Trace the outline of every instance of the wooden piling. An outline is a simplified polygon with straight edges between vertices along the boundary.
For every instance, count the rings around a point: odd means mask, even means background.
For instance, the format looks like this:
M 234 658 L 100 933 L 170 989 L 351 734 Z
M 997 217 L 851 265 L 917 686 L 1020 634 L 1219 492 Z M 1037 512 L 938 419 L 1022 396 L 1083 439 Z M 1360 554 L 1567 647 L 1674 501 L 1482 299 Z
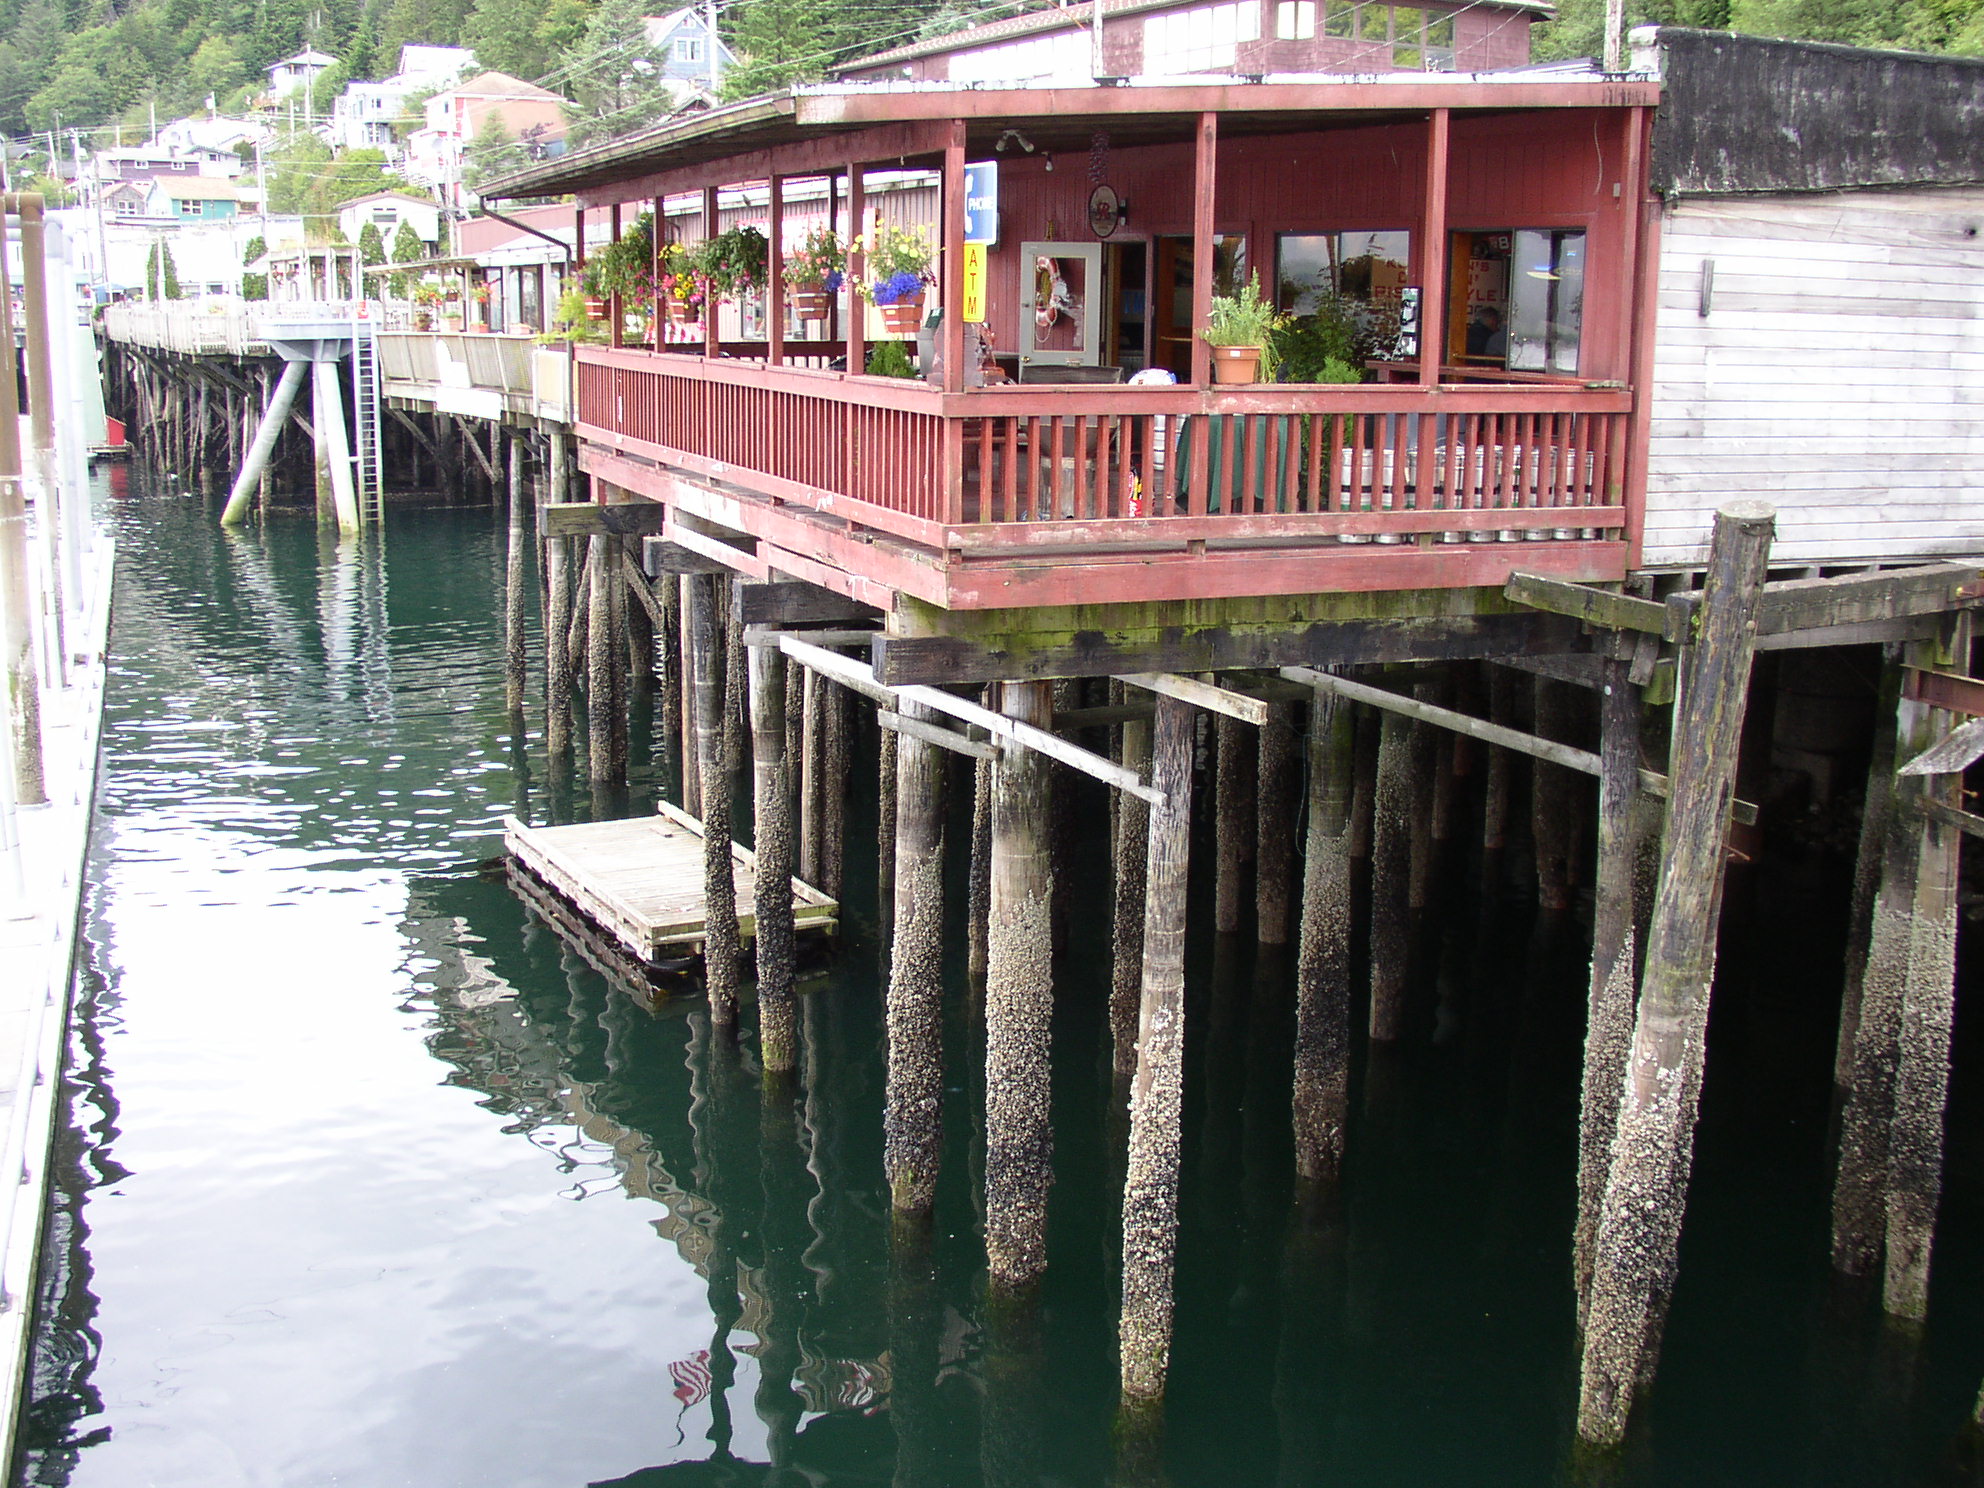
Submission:
M 1423 911 L 1429 906 L 1436 867 L 1433 802 L 1439 759 L 1438 728 L 1423 722 L 1415 722 L 1410 729 L 1407 745 L 1409 778 L 1413 804 L 1410 814 L 1407 906 L 1412 912 Z M 1431 704 L 1444 705 L 1449 691 L 1436 683 L 1422 682 L 1414 686 L 1414 698 Z
M 1143 980 L 1123 1201 L 1122 1304 L 1119 1327 L 1120 1388 L 1130 1412 L 1163 1396 L 1171 1341 L 1183 1068 L 1184 960 L 1195 710 L 1174 698 L 1158 695 L 1154 720 L 1152 782 L 1164 800 L 1150 811 Z
M 768 1075 L 789 1073 L 795 1066 L 795 1011 L 793 1001 L 794 941 L 792 886 L 793 838 L 791 782 L 786 744 L 786 669 L 784 656 L 773 646 L 747 648 L 753 744 L 754 827 L 757 864 L 754 893 L 755 949 L 761 1063 Z
M 820 841 L 823 752 L 822 721 L 825 695 L 831 684 L 810 668 L 803 671 L 803 715 L 801 723 L 800 806 L 797 838 L 799 876 L 807 882 L 820 887 L 821 845 Z
M 726 766 L 723 737 L 725 675 L 719 642 L 719 575 L 697 575 L 692 581 L 690 592 L 697 726 L 697 766 L 700 775 L 705 869 L 705 978 L 713 1022 L 720 1026 L 733 1025 L 737 1016 L 739 933 L 734 887 L 730 811 L 730 776 Z
M 1572 832 L 1578 815 L 1575 792 L 1581 788 L 1574 771 L 1540 758 L 1532 760 L 1531 826 L 1535 852 L 1539 906 L 1547 912 L 1561 912 L 1569 908 L 1571 893 Z M 1540 676 L 1534 679 L 1534 730 L 1539 737 L 1569 743 L 1573 727 L 1573 692 L 1570 685 Z
M 979 760 L 975 762 L 972 829 L 969 850 L 967 889 L 967 974 L 970 987 L 982 992 L 987 971 L 990 880 L 992 767 L 988 760 Z
M 1256 835 L 1256 937 L 1262 945 L 1282 945 L 1288 943 L 1299 769 L 1292 705 L 1280 702 L 1270 705 L 1267 722 L 1258 731 Z
M 530 503 L 524 475 L 522 440 L 512 439 L 509 450 L 508 475 L 509 522 L 506 570 L 505 634 L 506 707 L 513 720 L 522 719 L 527 678 L 526 598 L 527 594 L 526 557 L 530 531 Z
M 1050 1068 L 1052 997 L 1052 875 L 1047 760 L 1035 751 L 1008 746 L 995 757 L 992 770 L 991 857 L 986 1005 L 986 1238 L 988 1262 L 994 1289 L 1009 1290 L 1031 1283 L 1044 1269 L 1047 1196 L 1051 1181 Z M 1002 686 L 1002 713 L 1044 729 L 1052 723 L 1052 694 L 1048 683 L 1010 681 Z
M 915 736 L 889 734 L 897 740 L 896 823 L 894 831 L 894 929 L 887 995 L 887 1073 L 883 1155 L 893 1210 L 899 1214 L 926 1214 L 934 1200 L 942 1133 L 942 960 L 945 761 L 940 747 Z M 918 722 L 936 723 L 935 711 L 906 701 L 902 716 Z
M 1834 1084 L 1842 1094 L 1851 1087 L 1855 1037 L 1860 1015 L 1863 981 L 1868 961 L 1874 911 L 1894 794 L 1898 713 L 1903 681 L 1900 644 L 1883 647 L 1883 663 L 1877 687 L 1872 751 L 1865 786 L 1849 914 L 1844 979 L 1835 1055 Z
M 1141 798 L 1122 792 L 1111 793 L 1115 811 L 1113 847 L 1114 881 L 1110 1015 L 1115 1081 L 1125 1086 L 1135 1073 L 1137 1028 L 1143 976 L 1143 934 L 1146 911 L 1146 879 L 1149 845 L 1149 807 Z M 1119 764 L 1146 776 L 1151 757 L 1151 725 L 1147 720 L 1127 720 L 1121 727 Z
M 839 897 L 844 885 L 846 787 L 852 698 L 848 691 L 837 684 L 827 683 L 822 687 L 821 772 L 817 795 L 821 813 L 818 844 L 819 878 L 816 886 L 829 895 Z
M 615 779 L 613 755 L 614 649 L 611 585 L 615 556 L 612 536 L 597 533 L 588 539 L 586 635 L 585 657 L 589 779 L 598 784 Z
M 546 745 L 552 761 L 561 761 L 570 753 L 573 682 L 567 639 L 572 621 L 571 538 L 548 537 L 543 540 L 543 553 L 547 569 L 545 635 L 546 659 Z
M 679 704 L 680 716 L 680 748 L 683 806 L 692 815 L 701 816 L 701 785 L 698 746 L 696 675 L 698 646 L 693 627 L 695 577 L 685 575 L 678 578 L 678 646 L 681 659 Z M 798 876 L 810 882 L 810 865 L 802 851 Z M 805 675 L 810 698 L 812 676 L 810 672 Z
M 1296 971 L 1296 1024 L 1292 1099 L 1297 1176 L 1310 1183 L 1333 1183 L 1341 1173 L 1348 1110 L 1352 807 L 1354 788 L 1356 723 L 1352 704 L 1336 695 L 1318 691 L 1311 706 L 1308 739 L 1308 812 L 1301 922 Z
M 1631 1051 L 1602 1207 L 1584 1337 L 1577 1433 L 1587 1442 L 1608 1447 L 1621 1441 L 1637 1393 L 1651 1377 L 1675 1269 L 1690 1168 L 1714 955 L 1726 829 L 1774 513 L 1763 503 L 1737 501 L 1717 513 L 1696 637 L 1684 656 L 1675 723 L 1662 867 Z
M 1411 720 L 1388 711 L 1382 719 L 1373 805 L 1369 1035 L 1374 1041 L 1392 1041 L 1401 1037 L 1410 944 L 1410 853 L 1412 817 Z
M 895 886 L 895 840 L 899 782 L 899 737 L 897 731 L 887 728 L 878 728 L 878 741 L 876 858 L 877 866 L 877 903 L 882 917 L 884 938 L 892 936 Z
M 1499 745 L 1489 745 L 1487 752 L 1484 786 L 1483 826 L 1483 848 L 1490 853 L 1499 852 L 1506 848 L 1508 826 L 1511 810 L 1511 788 L 1514 763 L 1511 751 Z M 1510 668 L 1490 662 L 1482 664 L 1488 668 L 1489 719 L 1502 727 L 1515 727 L 1518 722 L 1515 697 L 1518 678 Z
M 1574 1280 L 1581 1318 L 1589 1296 L 1598 1226 L 1634 1024 L 1636 939 L 1635 874 L 1647 814 L 1639 809 L 1640 735 L 1643 711 L 1641 690 L 1630 681 L 1626 661 L 1605 662 L 1601 718 L 1598 842 L 1593 938 L 1584 1057 L 1578 1175 L 1579 1200 L 1574 1241 Z
M 1236 933 L 1240 929 L 1244 870 L 1253 829 L 1252 799 L 1256 745 L 1249 725 L 1222 713 L 1215 721 L 1216 759 L 1215 796 L 1215 929 L 1222 934 Z

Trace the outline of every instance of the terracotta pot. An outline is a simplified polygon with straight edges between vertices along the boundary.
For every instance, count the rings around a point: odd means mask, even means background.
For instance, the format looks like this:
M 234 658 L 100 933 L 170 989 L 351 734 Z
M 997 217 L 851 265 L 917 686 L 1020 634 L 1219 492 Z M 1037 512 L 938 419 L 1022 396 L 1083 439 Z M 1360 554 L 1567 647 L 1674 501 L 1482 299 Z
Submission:
M 444 313 L 441 318 L 441 329 L 447 333 L 460 333 L 463 328 L 463 320 L 461 314 L 454 314 Z
M 1263 348 L 1258 346 L 1215 346 L 1211 348 L 1214 382 L 1218 384 L 1248 384 L 1256 382 Z
M 918 295 L 912 300 L 901 300 L 892 304 L 877 306 L 885 327 L 893 335 L 914 335 L 921 327 L 924 309 L 924 296 Z
M 795 287 L 790 290 L 790 303 L 794 315 L 801 320 L 819 320 L 827 318 L 831 311 L 832 297 L 819 285 Z

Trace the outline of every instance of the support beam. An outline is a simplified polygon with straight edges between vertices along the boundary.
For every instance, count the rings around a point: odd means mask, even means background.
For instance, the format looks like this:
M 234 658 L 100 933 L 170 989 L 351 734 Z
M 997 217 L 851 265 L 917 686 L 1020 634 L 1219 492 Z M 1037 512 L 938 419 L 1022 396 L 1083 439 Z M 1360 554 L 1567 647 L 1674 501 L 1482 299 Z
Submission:
M 986 1002 L 986 1095 L 985 1222 L 988 1265 L 994 1290 L 1008 1291 L 1032 1284 L 1046 1267 L 1046 1200 L 1052 1177 L 1051 1087 L 1052 947 L 1051 798 L 1045 760 L 1039 751 L 1009 743 L 992 762 L 991 865 Z M 1052 713 L 1051 687 L 1044 682 L 1005 683 L 1001 696 L 1003 716 L 1043 733 Z
M 1115 1083 L 1125 1090 L 1135 1070 L 1138 1012 L 1142 982 L 1144 929 L 1149 833 L 1149 808 L 1141 798 L 1125 794 L 1116 799 L 1113 845 L 1112 985 L 1109 1010 Z M 1147 777 L 1151 767 L 1151 722 L 1140 718 L 1122 721 L 1117 762 L 1138 775 Z
M 358 532 L 360 525 L 337 359 L 326 357 L 312 362 L 313 412 L 316 435 L 314 442 L 320 509 L 327 493 L 340 532 Z
M 992 760 L 997 752 L 992 745 L 969 738 L 960 732 L 923 721 L 923 717 L 878 709 L 877 720 L 880 729 L 915 738 L 943 749 L 977 760 Z M 908 704 L 912 708 L 917 708 L 917 704 Z
M 505 617 L 505 673 L 507 710 L 513 719 L 521 720 L 527 676 L 526 583 L 527 551 L 530 538 L 529 499 L 524 476 L 522 440 L 511 440 L 508 462 L 508 491 L 509 517 L 506 562 Z
M 286 362 L 280 379 L 258 426 L 244 463 L 233 485 L 221 518 L 222 525 L 238 525 L 245 520 L 296 395 L 309 368 L 307 361 Z
M 539 536 L 589 536 L 599 534 L 646 537 L 660 534 L 668 511 L 659 503 L 643 500 L 610 503 L 557 501 L 546 502 L 538 511 Z M 562 495 L 557 489 L 554 481 L 553 495 Z
M 704 825 L 705 977 L 712 1021 L 720 1027 L 734 1025 L 737 1017 L 739 936 L 733 874 L 729 775 L 724 752 L 725 676 L 719 629 L 719 577 L 705 576 L 690 580 L 691 622 L 696 713 L 696 762 L 701 788 L 701 817 Z M 617 542 L 615 538 L 599 537 L 594 543 Z
M 1292 1106 L 1297 1177 L 1311 1184 L 1333 1183 L 1340 1176 L 1346 1143 L 1350 1049 L 1349 998 L 1352 902 L 1352 802 L 1355 780 L 1356 712 L 1347 699 L 1319 689 L 1311 709 L 1308 739 L 1308 815 L 1301 922 L 1296 965 L 1296 1020 Z
M 1268 701 L 1230 690 L 1195 678 L 1165 673 L 1127 673 L 1117 679 L 1131 686 L 1190 703 L 1199 708 L 1258 727 L 1265 726 L 1269 722 L 1271 705 Z
M 1160 698 L 1155 719 L 1152 768 L 1158 796 L 1150 815 L 1143 977 L 1123 1200 L 1122 1307 L 1119 1325 L 1120 1384 L 1126 1407 L 1141 1417 L 1164 1393 L 1171 1342 L 1184 1052 L 1184 968 L 1194 717 L 1191 706 L 1172 698 Z
M 1755 622 L 1774 523 L 1770 506 L 1738 501 L 1717 513 L 1697 639 L 1687 652 L 1674 726 L 1674 790 L 1663 842 L 1663 862 L 1625 1086 L 1603 1203 L 1583 1346 L 1578 1432 L 1585 1441 L 1609 1447 L 1621 1441 L 1639 1389 L 1651 1379 L 1674 1277 L 1691 1163 L 1721 893 L 1724 839 L 1755 642 Z
M 546 745 L 554 768 L 560 767 L 570 752 L 573 679 L 568 642 L 572 621 L 571 541 L 563 538 L 542 539 L 546 571 L 545 628 L 547 717 L 546 722 Z
M 1394 1042 L 1402 1035 L 1407 972 L 1410 957 L 1409 862 L 1414 800 L 1410 745 L 1412 725 L 1401 712 L 1386 712 L 1382 719 L 1373 810 L 1370 958 L 1369 1038 L 1375 1042 Z

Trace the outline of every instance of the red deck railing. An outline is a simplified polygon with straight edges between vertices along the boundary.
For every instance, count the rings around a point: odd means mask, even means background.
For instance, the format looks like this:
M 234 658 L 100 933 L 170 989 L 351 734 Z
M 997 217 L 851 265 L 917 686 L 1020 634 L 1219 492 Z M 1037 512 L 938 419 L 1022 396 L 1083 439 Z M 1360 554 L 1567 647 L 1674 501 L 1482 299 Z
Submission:
M 739 361 L 588 348 L 579 353 L 578 414 L 587 439 L 943 550 L 1003 549 L 1208 541 L 1480 541 L 1504 534 L 1542 543 L 1622 539 L 1630 392 L 1572 383 L 1416 386 L 1239 387 L 1007 386 L 949 394 L 927 385 Z

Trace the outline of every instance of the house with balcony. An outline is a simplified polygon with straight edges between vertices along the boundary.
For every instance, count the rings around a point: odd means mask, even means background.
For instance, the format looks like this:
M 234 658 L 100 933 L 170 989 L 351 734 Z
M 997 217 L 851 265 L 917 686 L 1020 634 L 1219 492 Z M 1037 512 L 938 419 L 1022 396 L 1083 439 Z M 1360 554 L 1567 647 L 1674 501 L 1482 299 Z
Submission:
M 416 236 L 430 248 L 439 241 L 440 206 L 432 199 L 392 189 L 369 194 L 341 204 L 337 210 L 338 225 L 346 238 L 355 244 L 367 225 L 376 228 L 389 251 L 402 223 L 410 223 Z
M 658 73 L 670 86 L 678 104 L 698 93 L 714 94 L 722 73 L 735 65 L 737 57 L 709 24 L 710 16 L 702 6 L 690 6 L 659 16 L 644 17 L 645 30 L 653 50 L 650 58 Z
M 376 81 L 353 81 L 333 101 L 329 142 L 340 148 L 370 148 L 382 150 L 392 162 L 404 153 L 396 139 L 393 126 L 402 117 L 408 97 L 455 81 L 473 66 L 473 53 L 465 48 L 409 44 L 401 47 L 398 69 L 389 77 Z
M 269 98 L 281 100 L 311 84 L 323 72 L 336 65 L 338 58 L 308 47 L 298 53 L 273 63 L 266 69 L 270 75 Z

